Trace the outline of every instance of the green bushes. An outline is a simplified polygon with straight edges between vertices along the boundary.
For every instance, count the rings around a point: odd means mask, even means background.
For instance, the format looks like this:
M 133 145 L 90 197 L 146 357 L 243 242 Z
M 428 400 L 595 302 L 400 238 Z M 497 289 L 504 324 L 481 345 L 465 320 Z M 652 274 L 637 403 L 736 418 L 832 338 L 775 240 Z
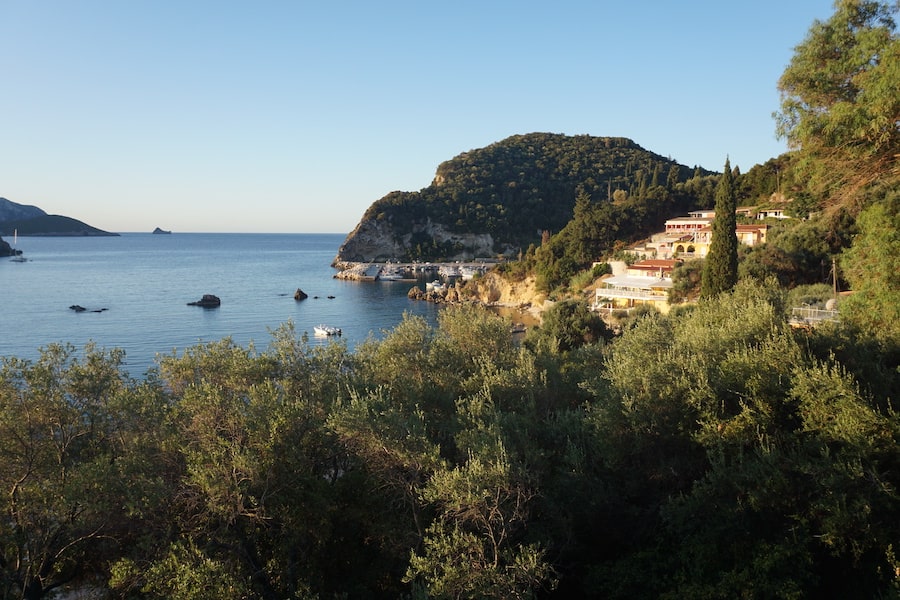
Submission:
M 339 342 L 311 347 L 287 325 L 275 333 L 267 352 L 238 347 L 226 339 L 162 358 L 158 375 L 136 383 L 119 374 L 120 354 L 51 347 L 34 363 L 5 358 L 0 373 L 0 480 L 3 509 L 0 572 L 4 595 L 39 599 L 58 586 L 105 582 L 114 598 L 244 597 L 676 597 L 889 596 L 897 590 L 894 544 L 900 533 L 900 505 L 897 501 L 900 421 L 890 406 L 900 384 L 894 356 L 873 337 L 851 327 L 795 332 L 784 323 L 784 294 L 777 288 L 743 281 L 732 292 L 665 316 L 652 311 L 634 319 L 616 339 L 578 302 L 559 302 L 521 345 L 513 343 L 508 322 L 473 306 L 444 309 L 437 328 L 410 316 L 381 340 L 370 340 L 352 351 Z M 47 557 L 46 570 L 28 570 L 9 558 L 25 553 Z

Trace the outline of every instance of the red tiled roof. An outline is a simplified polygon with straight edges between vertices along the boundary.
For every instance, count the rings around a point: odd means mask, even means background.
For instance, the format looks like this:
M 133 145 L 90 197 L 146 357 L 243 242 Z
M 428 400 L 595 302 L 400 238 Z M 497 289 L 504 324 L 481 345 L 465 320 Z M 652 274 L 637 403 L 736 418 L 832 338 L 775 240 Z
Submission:
M 671 259 L 647 259 L 634 263 L 630 268 L 640 268 L 644 267 L 649 268 L 673 268 L 678 265 L 683 261 Z

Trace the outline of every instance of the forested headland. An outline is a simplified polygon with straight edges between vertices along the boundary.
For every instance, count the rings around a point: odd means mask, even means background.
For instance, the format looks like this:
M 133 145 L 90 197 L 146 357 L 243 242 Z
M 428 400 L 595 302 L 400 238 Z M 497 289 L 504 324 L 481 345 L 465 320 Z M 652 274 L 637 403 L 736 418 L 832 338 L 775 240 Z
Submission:
M 624 230 L 630 236 L 651 231 L 653 226 L 661 225 L 669 211 L 690 209 L 702 194 L 703 178 L 714 174 L 698 167 L 693 169 L 648 151 L 628 139 L 582 135 L 574 136 L 545 133 L 512 136 L 483 148 L 471 150 L 439 165 L 433 183 L 418 192 L 393 192 L 374 202 L 364 214 L 357 229 L 349 235 L 338 256 L 338 261 L 367 261 L 388 258 L 367 254 L 356 248 L 357 237 L 373 227 L 383 227 L 388 236 L 401 240 L 401 254 L 393 259 L 438 261 L 467 255 L 466 245 L 434 235 L 433 228 L 438 226 L 450 236 L 487 235 L 492 238 L 494 254 L 539 243 L 543 231 L 558 232 L 571 220 L 576 198 L 585 195 L 597 199 L 598 205 L 613 206 L 613 198 L 630 197 L 630 206 L 640 206 L 640 211 L 621 211 L 608 219 L 612 225 L 624 216 L 629 220 L 616 225 L 612 235 Z M 706 177 L 707 190 L 714 186 L 714 178 Z
M 724 171 L 656 182 L 661 194 L 695 180 L 706 208 L 792 197 L 790 218 L 776 224 L 767 243 L 747 249 L 723 243 L 701 263 L 683 265 L 668 315 L 645 309 L 626 316 L 615 333 L 589 309 L 580 291 L 594 276 L 590 263 L 623 250 L 626 239 L 616 225 L 648 208 L 651 185 L 613 196 L 572 189 L 570 217 L 503 269 L 506 277 L 535 276 L 556 302 L 522 341 L 514 339 L 509 322 L 476 306 L 443 308 L 436 327 L 410 316 L 382 337 L 349 349 L 343 342 L 312 345 L 287 324 L 274 333 L 265 351 L 220 340 L 161 357 L 157 368 L 133 379 L 119 350 L 51 345 L 35 360 L 0 358 L 0 597 L 36 599 L 72 588 L 110 598 L 900 598 L 900 351 L 900 62 L 895 3 L 840 0 L 828 21 L 814 23 L 778 83 L 783 103 L 775 124 L 793 150 L 741 174 L 723 157 Z M 834 286 L 853 292 L 838 301 L 839 320 L 804 329 L 788 325 L 790 307 L 831 296 Z

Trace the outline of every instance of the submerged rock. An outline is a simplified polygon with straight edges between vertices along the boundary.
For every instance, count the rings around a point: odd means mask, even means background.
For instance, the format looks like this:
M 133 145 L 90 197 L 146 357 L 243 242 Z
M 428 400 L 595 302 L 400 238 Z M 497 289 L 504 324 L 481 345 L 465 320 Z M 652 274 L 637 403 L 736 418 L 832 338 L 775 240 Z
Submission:
M 104 312 L 109 309 L 104 307 L 105 308 L 88 309 L 80 305 L 76 304 L 71 306 L 70 304 L 69 309 L 79 313 L 82 312 L 88 312 L 99 313 Z

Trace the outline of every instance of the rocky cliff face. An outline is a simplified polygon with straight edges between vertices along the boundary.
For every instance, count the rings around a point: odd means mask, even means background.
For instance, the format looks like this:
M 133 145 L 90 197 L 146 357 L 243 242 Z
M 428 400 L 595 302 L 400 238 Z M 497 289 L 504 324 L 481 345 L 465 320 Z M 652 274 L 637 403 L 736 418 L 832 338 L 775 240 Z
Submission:
M 477 281 L 478 299 L 485 304 L 518 307 L 528 306 L 539 312 L 544 306 L 547 300 L 546 294 L 537 291 L 534 277 L 528 277 L 521 281 L 509 281 L 497 273 L 490 271 Z
M 340 247 L 332 266 L 341 267 L 344 263 L 386 261 L 402 253 L 402 249 L 398 242 L 392 229 L 386 222 L 372 219 L 363 219 L 348 236 Z
M 443 257 L 447 260 L 460 260 L 495 256 L 494 241 L 490 234 L 459 234 L 448 231 L 446 227 L 438 223 L 433 223 L 430 219 L 423 223 L 415 225 L 410 231 L 398 232 L 387 220 L 373 219 L 363 219 L 348 236 L 338 252 L 332 265 L 341 268 L 349 263 L 364 262 L 376 262 L 403 259 L 414 245 L 417 237 L 429 238 L 438 244 L 450 243 L 448 245 L 461 249 L 455 255 Z
M 0 257 L 5 257 L 13 255 L 12 249 L 9 243 L 0 238 Z

